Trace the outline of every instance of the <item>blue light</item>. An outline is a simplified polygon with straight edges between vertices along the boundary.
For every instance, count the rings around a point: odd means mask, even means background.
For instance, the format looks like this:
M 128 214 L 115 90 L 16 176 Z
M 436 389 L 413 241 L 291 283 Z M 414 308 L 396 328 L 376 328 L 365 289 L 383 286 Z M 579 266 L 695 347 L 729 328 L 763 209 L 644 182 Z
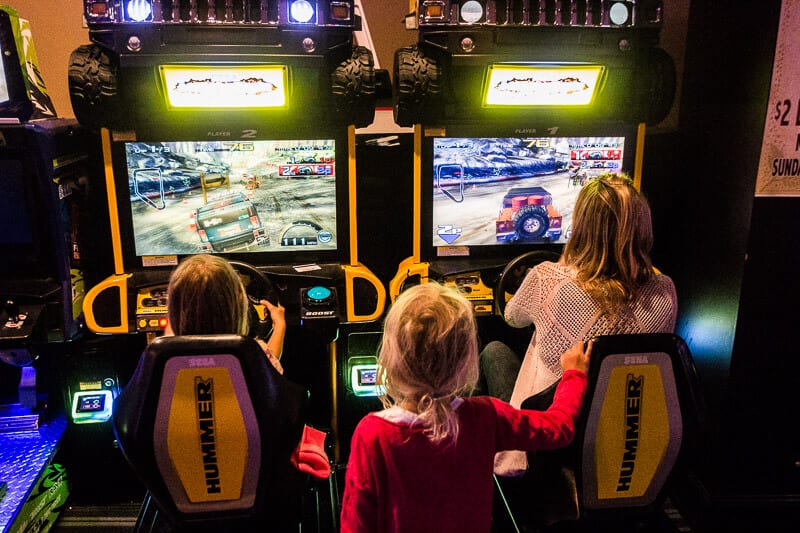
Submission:
M 308 289 L 307 294 L 309 298 L 316 301 L 320 301 L 328 299 L 332 294 L 330 289 L 326 287 L 319 286 L 315 286 Z
M 290 11 L 291 17 L 295 22 L 304 23 L 309 23 L 314 16 L 314 8 L 308 0 L 296 0 L 290 4 Z

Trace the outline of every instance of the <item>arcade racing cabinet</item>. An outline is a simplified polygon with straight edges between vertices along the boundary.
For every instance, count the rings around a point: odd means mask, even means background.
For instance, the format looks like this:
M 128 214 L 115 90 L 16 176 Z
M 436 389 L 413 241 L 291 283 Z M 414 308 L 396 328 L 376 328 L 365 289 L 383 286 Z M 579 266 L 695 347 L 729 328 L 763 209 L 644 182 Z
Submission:
M 508 2 L 411 1 L 405 27 L 418 32 L 418 44 L 395 51 L 395 122 L 415 128 L 415 237 L 412 256 L 402 262 L 388 289 L 394 299 L 405 283 L 433 278 L 459 287 L 473 302 L 478 316 L 492 316 L 510 295 L 496 291 L 500 273 L 509 260 L 536 249 L 550 253 L 537 259 L 556 258 L 570 235 L 573 206 L 580 188 L 601 173 L 625 171 L 640 185 L 646 124 L 658 124 L 670 109 L 676 87 L 672 58 L 657 46 L 663 15 L 661 1 Z
M 82 255 L 87 204 L 86 132 L 73 120 L 58 119 L 39 73 L 29 23 L 8 7 L 0 6 L 0 257 L 0 484 L 0 531 L 46 530 L 56 520 L 70 491 L 64 467 L 55 458 L 66 424 L 61 408 L 56 369 L 69 343 L 81 336 L 79 316 L 83 290 L 84 259 Z
M 659 123 L 670 110 L 676 86 L 673 61 L 658 45 L 663 16 L 661 1 L 485 1 L 411 0 L 405 28 L 418 32 L 417 44 L 396 50 L 394 66 L 395 122 L 414 128 L 414 238 L 412 255 L 401 262 L 388 288 L 392 301 L 408 285 L 434 280 L 456 287 L 473 303 L 482 341 L 501 340 L 522 355 L 532 331 L 509 328 L 502 318 L 504 306 L 531 266 L 543 261 L 556 261 L 570 236 L 575 201 L 581 188 L 603 172 L 627 172 L 640 188 L 646 126 Z
M 129 339 L 134 345 L 161 335 L 167 323 L 167 281 L 172 270 L 182 258 L 199 253 L 220 254 L 234 262 L 255 302 L 264 295 L 285 305 L 288 328 L 282 362 L 287 376 L 310 390 L 312 425 L 331 431 L 332 459 L 338 456 L 337 374 L 339 370 L 337 344 L 340 329 L 377 320 L 383 313 L 385 289 L 376 276 L 357 260 L 355 129 L 373 122 L 375 102 L 375 76 L 371 51 L 353 41 L 362 21 L 351 1 L 309 2 L 305 0 L 185 1 L 85 1 L 83 6 L 91 43 L 72 52 L 68 81 L 75 115 L 82 124 L 101 133 L 114 269 L 88 292 L 82 308 L 90 331 Z
M 661 2 L 463 1 L 411 1 L 405 27 L 418 33 L 417 44 L 395 51 L 393 113 L 398 126 L 413 127 L 413 254 L 401 263 L 388 288 L 393 300 L 406 284 L 433 279 L 458 287 L 472 301 L 486 339 L 508 337 L 511 345 L 527 342 L 528 332 L 510 331 L 499 318 L 498 310 L 512 291 L 498 290 L 501 274 L 510 260 L 532 250 L 534 260 L 556 259 L 570 234 L 573 206 L 581 187 L 600 173 L 626 171 L 640 184 L 645 125 L 660 122 L 671 108 L 675 85 L 673 60 L 657 46 L 662 20 Z M 351 427 L 367 412 L 381 407 L 372 380 L 379 334 L 366 332 L 353 339 L 353 351 L 345 347 L 342 376 Z M 503 278 L 503 285 L 520 281 L 512 272 Z
M 21 528 L 35 524 L 48 524 L 55 520 L 69 492 L 66 473 L 62 465 L 52 462 L 66 426 L 60 403 L 58 371 L 69 346 L 83 335 L 80 314 L 84 280 L 81 254 L 87 204 L 85 136 L 75 120 L 45 119 L 26 123 L 0 125 L 0 248 L 3 258 L 0 264 L 0 294 L 3 303 L 0 319 L 0 484 L 7 484 L 7 492 L 0 505 L 0 531 L 7 525 Z M 53 492 L 44 488 L 52 482 Z

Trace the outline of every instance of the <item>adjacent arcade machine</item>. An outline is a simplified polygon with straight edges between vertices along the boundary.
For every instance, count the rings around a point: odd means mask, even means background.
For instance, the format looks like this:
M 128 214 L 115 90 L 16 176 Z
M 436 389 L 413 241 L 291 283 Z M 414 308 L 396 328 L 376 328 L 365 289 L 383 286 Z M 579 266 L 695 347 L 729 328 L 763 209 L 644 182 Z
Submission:
M 198 253 L 220 254 L 236 263 L 254 303 L 264 296 L 286 306 L 288 329 L 282 361 L 288 377 L 310 388 L 314 426 L 331 429 L 336 441 L 336 340 L 340 327 L 376 320 L 384 312 L 385 288 L 358 259 L 355 195 L 355 129 L 373 122 L 375 83 L 371 51 L 354 43 L 353 33 L 362 25 L 352 2 L 292 0 L 196 1 L 84 1 L 84 12 L 92 44 L 79 47 L 71 56 L 69 79 L 73 107 L 79 122 L 101 132 L 115 270 L 88 292 L 83 307 L 87 325 L 95 333 L 125 336 L 141 344 L 164 332 L 167 314 L 167 280 L 180 259 Z M 102 404 L 108 409 L 116 392 L 103 390 L 77 391 L 90 397 L 101 393 L 108 396 Z M 80 393 L 73 402 L 81 413 L 91 417 L 95 403 L 82 410 Z M 264 320 L 256 333 L 267 334 L 270 325 Z M 262 319 L 265 311 L 256 302 L 254 309 Z
M 625 171 L 640 185 L 646 125 L 659 123 L 669 110 L 674 93 L 674 66 L 669 56 L 657 44 L 663 15 L 661 1 L 543 2 L 427 1 L 413 2 L 405 26 L 418 31 L 418 44 L 395 51 L 395 122 L 415 128 L 414 211 L 415 237 L 412 256 L 402 262 L 389 288 L 394 299 L 405 284 L 434 279 L 458 286 L 473 302 L 478 316 L 494 316 L 505 304 L 514 272 L 501 273 L 511 260 L 533 250 L 532 262 L 557 257 L 570 235 L 573 206 L 580 188 L 600 173 Z
M 394 66 L 394 117 L 397 125 L 414 128 L 413 249 L 388 286 L 391 300 L 408 284 L 434 279 L 459 288 L 473 303 L 485 339 L 503 338 L 513 347 L 529 341 L 530 331 L 510 330 L 501 319 L 505 303 L 528 268 L 543 260 L 556 260 L 570 235 L 573 206 L 580 188 L 599 173 L 625 171 L 640 185 L 646 125 L 660 123 L 671 107 L 675 85 L 673 60 L 657 45 L 662 21 L 662 2 L 655 0 L 623 1 L 411 0 L 405 28 L 418 32 L 418 44 L 396 50 Z M 377 337 L 370 339 L 358 339 L 356 351 L 347 354 L 344 379 L 354 425 L 365 412 L 379 407 L 373 383 Z
M 53 369 L 64 350 L 65 345 L 80 336 L 79 316 L 83 287 L 81 220 L 86 208 L 86 172 L 85 136 L 75 121 L 57 118 L 39 71 L 29 23 L 9 7 L 0 7 L 0 256 L 0 396 L 0 531 L 46 530 L 56 520 L 70 491 L 64 468 L 54 458 L 67 423 L 59 408 L 60 399 Z
M 640 188 L 646 127 L 660 122 L 670 109 L 674 93 L 674 68 L 671 58 L 658 45 L 663 13 L 661 1 L 552 1 L 422 0 L 411 3 L 406 28 L 418 31 L 418 44 L 395 51 L 395 120 L 400 126 L 414 126 L 414 239 L 412 256 L 401 262 L 388 290 L 393 300 L 405 286 L 434 280 L 457 287 L 473 303 L 483 342 L 500 338 L 522 355 L 530 339 L 531 329 L 519 330 L 507 327 L 502 318 L 505 305 L 530 267 L 547 260 L 556 260 L 570 237 L 574 204 L 581 188 L 601 173 L 625 171 Z

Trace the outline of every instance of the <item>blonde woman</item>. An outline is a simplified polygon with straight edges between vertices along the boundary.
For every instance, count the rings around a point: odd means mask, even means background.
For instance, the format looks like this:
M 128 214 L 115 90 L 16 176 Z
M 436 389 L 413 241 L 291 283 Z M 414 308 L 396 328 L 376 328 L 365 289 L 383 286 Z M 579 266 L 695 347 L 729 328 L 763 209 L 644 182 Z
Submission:
M 341 515 L 341 532 L 377 532 L 384 533 L 418 531 L 455 532 L 490 530 L 493 494 L 492 468 L 495 452 L 506 449 L 553 449 L 567 445 L 573 439 L 575 422 L 585 393 L 589 352 L 581 342 L 567 351 L 561 359 L 563 376 L 552 407 L 544 412 L 518 410 L 497 399 L 486 396 L 469 396 L 478 377 L 478 353 L 476 327 L 471 304 L 456 291 L 432 282 L 410 288 L 401 294 L 387 314 L 379 357 L 379 385 L 386 390 L 382 399 L 385 409 L 362 418 L 354 433 L 347 469 Z
M 653 240 L 650 208 L 645 197 L 635 189 L 631 180 L 627 175 L 607 173 L 597 177 L 582 188 L 577 199 L 573 216 L 573 232 L 558 263 L 544 262 L 531 269 L 505 309 L 505 320 L 514 327 L 525 327 L 533 323 L 535 330 L 521 365 L 517 356 L 505 345 L 496 341 L 488 344 L 481 353 L 481 371 L 490 395 L 509 400 L 512 405 L 519 407 L 526 398 L 547 388 L 561 377 L 560 354 L 574 344 L 599 335 L 674 331 L 677 311 L 677 299 L 674 284 L 669 277 L 654 270 L 650 256 Z M 527 468 L 526 453 L 519 451 L 498 454 L 495 473 L 505 476 L 521 476 Z
M 164 333 L 168 335 L 230 334 L 247 335 L 249 327 L 249 302 L 240 276 L 229 262 L 222 257 L 208 254 L 198 254 L 184 259 L 171 274 L 167 291 L 168 301 L 168 325 Z M 268 359 L 279 372 L 284 373 L 280 362 L 286 330 L 285 311 L 281 304 L 275 305 L 266 300 L 260 300 L 261 304 L 265 306 L 273 322 L 273 331 L 267 341 L 257 339 Z

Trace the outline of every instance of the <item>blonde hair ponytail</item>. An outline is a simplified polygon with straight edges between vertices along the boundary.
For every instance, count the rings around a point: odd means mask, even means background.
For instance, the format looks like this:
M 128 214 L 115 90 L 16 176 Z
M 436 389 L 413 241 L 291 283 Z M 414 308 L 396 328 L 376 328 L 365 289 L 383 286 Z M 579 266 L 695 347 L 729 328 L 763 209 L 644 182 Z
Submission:
M 432 441 L 456 440 L 459 428 L 457 416 L 451 403 L 459 396 L 471 392 L 478 378 L 478 356 L 477 333 L 472 305 L 457 291 L 432 282 L 410 288 L 400 295 L 387 314 L 379 358 L 379 383 L 387 393 L 381 398 L 385 407 L 397 404 L 407 406 L 418 414 L 418 419 Z

